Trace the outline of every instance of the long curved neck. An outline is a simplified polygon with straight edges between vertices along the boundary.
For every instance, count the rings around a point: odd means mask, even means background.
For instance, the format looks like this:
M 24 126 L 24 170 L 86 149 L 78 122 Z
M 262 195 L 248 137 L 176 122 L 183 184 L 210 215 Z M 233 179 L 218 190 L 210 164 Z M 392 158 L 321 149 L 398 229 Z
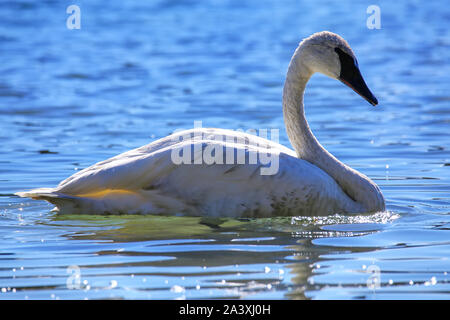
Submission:
M 290 63 L 284 88 L 283 95 L 283 111 L 284 119 L 289 139 L 299 158 L 303 159 L 317 166 L 329 174 L 340 186 L 347 195 L 354 201 L 362 206 L 362 210 L 368 212 L 385 211 L 384 199 L 377 185 L 372 182 L 369 178 L 360 173 L 341 162 L 328 152 L 318 141 L 313 134 L 306 119 L 304 111 L 303 97 L 306 85 L 313 73 L 307 65 L 302 57 L 302 47 L 300 46 L 296 51 Z

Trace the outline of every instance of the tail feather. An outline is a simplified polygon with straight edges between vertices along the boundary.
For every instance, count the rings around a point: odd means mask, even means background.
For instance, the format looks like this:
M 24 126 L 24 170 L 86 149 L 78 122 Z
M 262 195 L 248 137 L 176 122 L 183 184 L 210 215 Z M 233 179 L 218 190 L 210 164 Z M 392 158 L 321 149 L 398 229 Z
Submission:
M 89 194 L 73 195 L 65 194 L 56 189 L 50 188 L 41 188 L 28 191 L 15 193 L 19 196 L 31 198 L 37 200 L 45 200 L 55 205 L 54 211 L 64 214 L 156 214 L 171 211 L 175 213 L 191 211 L 196 211 L 177 199 L 173 197 L 162 195 L 156 190 L 144 190 L 140 192 L 127 191 L 123 190 L 100 190 L 97 192 Z
M 148 199 L 139 193 L 132 192 L 114 191 L 108 192 L 104 190 L 97 193 L 82 195 L 70 195 L 62 193 L 52 188 L 41 188 L 28 191 L 15 193 L 18 196 L 31 198 L 37 200 L 45 200 L 55 205 L 54 211 L 64 214 L 137 214 L 158 213 L 162 209 L 153 205 L 151 199 Z M 153 191 L 147 191 L 146 194 L 150 195 Z M 160 200 L 157 196 L 153 196 Z
M 46 200 L 49 198 L 57 198 L 62 196 L 64 197 L 68 196 L 61 193 L 56 192 L 54 188 L 37 188 L 39 189 L 35 189 L 28 191 L 15 193 L 15 195 L 19 196 L 20 197 L 24 197 L 31 198 L 37 200 L 43 199 Z
M 89 199 L 79 197 L 65 194 L 56 191 L 52 188 L 39 188 L 28 191 L 15 193 L 16 196 L 30 198 L 36 200 L 45 200 L 55 205 L 55 209 L 53 210 L 60 212 L 60 213 L 71 212 L 71 213 L 78 212 Z

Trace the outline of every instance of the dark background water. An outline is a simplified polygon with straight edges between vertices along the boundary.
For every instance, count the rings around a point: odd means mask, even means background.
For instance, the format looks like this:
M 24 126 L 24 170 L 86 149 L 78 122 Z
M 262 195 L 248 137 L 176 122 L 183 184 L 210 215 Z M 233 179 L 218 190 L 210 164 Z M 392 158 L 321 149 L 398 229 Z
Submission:
M 280 299 L 303 298 L 330 299 L 449 299 L 450 260 L 450 130 L 449 88 L 450 10 L 446 1 L 259 1 L 9 1 L 1 0 L 0 11 L 0 299 L 72 299 L 123 298 L 130 299 L 223 298 Z M 36 187 L 52 187 L 69 175 L 96 162 L 167 135 L 180 128 L 192 128 L 194 120 L 201 120 L 204 127 L 239 128 L 280 128 L 280 143 L 289 146 L 284 127 L 281 106 L 282 87 L 290 57 L 301 39 L 323 29 L 341 34 L 355 50 L 362 73 L 381 104 L 375 109 L 337 81 L 316 74 L 308 85 L 305 100 L 307 118 L 317 138 L 335 156 L 374 179 L 386 196 L 388 213 L 367 216 L 311 218 L 204 221 L 200 218 L 121 216 L 57 216 L 48 203 L 17 198 L 12 193 Z M 68 30 L 66 8 L 73 3 L 81 8 L 81 30 Z M 381 30 L 366 27 L 368 5 L 379 5 L 381 12 Z

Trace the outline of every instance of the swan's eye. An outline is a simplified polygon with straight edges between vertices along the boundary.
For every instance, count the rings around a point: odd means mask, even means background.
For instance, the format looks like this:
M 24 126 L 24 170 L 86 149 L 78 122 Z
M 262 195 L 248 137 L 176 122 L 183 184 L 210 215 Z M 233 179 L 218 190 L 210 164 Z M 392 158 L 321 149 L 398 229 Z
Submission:
M 359 66 L 357 60 L 348 54 L 338 47 L 337 47 L 334 49 L 337 54 L 338 54 L 341 64 L 341 68 L 347 68 L 351 66 L 352 65 L 357 68 L 359 69 Z

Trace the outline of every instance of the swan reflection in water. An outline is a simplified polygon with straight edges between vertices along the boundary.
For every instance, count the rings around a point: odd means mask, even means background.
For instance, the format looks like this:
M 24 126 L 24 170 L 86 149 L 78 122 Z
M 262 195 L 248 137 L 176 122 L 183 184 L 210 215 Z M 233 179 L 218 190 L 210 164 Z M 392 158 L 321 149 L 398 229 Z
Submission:
M 141 297 L 146 291 L 151 297 L 160 298 L 163 291 L 170 298 L 176 297 L 176 292 L 170 292 L 171 287 L 183 288 L 193 297 L 218 297 L 237 298 L 251 297 L 261 292 L 278 294 L 276 298 L 307 299 L 309 291 L 319 290 L 323 286 L 315 277 L 326 267 L 328 255 L 370 252 L 379 248 L 320 246 L 313 244 L 314 239 L 337 236 L 356 237 L 376 232 L 384 228 L 383 219 L 396 219 L 391 216 L 370 214 L 357 216 L 307 217 L 296 217 L 294 224 L 289 217 L 246 219 L 131 215 L 127 216 L 71 215 L 53 215 L 46 224 L 69 231 L 65 236 L 79 251 L 82 244 L 84 256 L 77 261 L 82 277 L 89 276 L 93 286 L 102 279 L 105 267 L 114 279 L 123 288 L 130 287 L 138 291 Z M 361 278 L 362 291 L 369 276 L 362 273 Z M 363 223 L 349 224 L 354 218 Z

